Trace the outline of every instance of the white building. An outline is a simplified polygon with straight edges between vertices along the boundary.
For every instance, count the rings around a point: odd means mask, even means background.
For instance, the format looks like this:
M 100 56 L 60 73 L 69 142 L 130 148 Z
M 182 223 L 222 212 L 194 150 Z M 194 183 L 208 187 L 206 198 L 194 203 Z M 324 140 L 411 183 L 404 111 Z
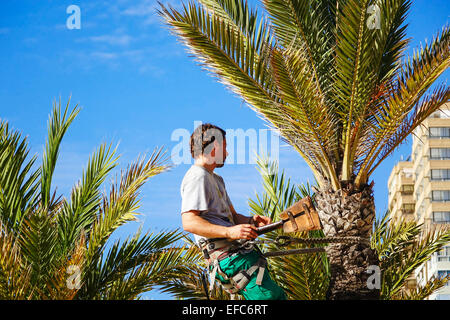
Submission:
M 446 104 L 441 110 L 434 113 L 422 123 L 423 124 L 414 131 L 411 161 L 401 161 L 393 168 L 388 182 L 389 192 L 389 205 L 392 221 L 402 217 L 406 220 L 413 219 L 422 224 L 425 230 L 431 230 L 450 227 L 450 104 Z M 430 279 L 450 275 L 450 244 L 437 253 L 429 261 L 416 270 L 414 281 L 421 287 Z M 428 298 L 435 300 L 450 300 L 450 286 L 449 284 Z

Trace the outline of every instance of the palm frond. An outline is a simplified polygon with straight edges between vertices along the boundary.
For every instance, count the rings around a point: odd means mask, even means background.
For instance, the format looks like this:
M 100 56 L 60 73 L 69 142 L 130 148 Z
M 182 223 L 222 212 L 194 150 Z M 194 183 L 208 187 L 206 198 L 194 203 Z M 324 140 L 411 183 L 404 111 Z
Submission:
M 50 201 L 52 177 L 56 166 L 60 144 L 68 128 L 78 114 L 80 110 L 76 105 L 68 115 L 70 100 L 69 99 L 63 114 L 61 110 L 61 99 L 58 104 L 54 102 L 53 110 L 48 123 L 48 135 L 45 147 L 42 164 L 41 173 L 41 198 L 42 206 L 51 208 L 53 204 Z
M 12 231 L 16 231 L 22 220 L 24 214 L 36 206 L 38 199 L 37 191 L 39 187 L 39 169 L 33 171 L 32 168 L 36 160 L 35 156 L 28 160 L 29 149 L 26 138 L 22 138 L 19 132 L 10 130 L 7 122 L 2 121 L 0 124 L 0 220 Z
M 291 183 L 290 179 L 286 179 L 284 172 L 279 173 L 278 164 L 275 162 L 270 162 L 268 158 L 258 156 L 256 160 L 258 165 L 256 167 L 262 178 L 262 183 L 264 192 L 261 196 L 262 200 L 261 202 L 260 197 L 257 193 L 256 196 L 257 202 L 251 199 L 248 202 L 253 214 L 259 215 L 268 216 L 274 221 L 278 218 L 276 215 L 283 211 L 286 208 L 294 203 L 299 197 L 294 185 Z
M 248 37 L 246 37 L 215 13 L 211 14 L 208 10 L 189 2 L 188 7 L 184 6 L 182 13 L 167 9 L 162 4 L 159 13 L 172 28 L 174 32 L 184 39 L 184 44 L 194 53 L 201 65 L 216 74 L 223 83 L 232 90 L 243 97 L 249 103 L 266 116 L 277 116 L 270 107 L 273 101 L 278 102 L 278 98 L 274 94 L 271 81 L 271 74 L 268 70 L 268 57 L 270 45 L 266 40 L 258 51 L 250 45 Z M 254 38 L 265 40 L 269 39 L 269 34 L 266 28 L 254 31 L 259 33 Z M 245 16 L 238 19 L 249 20 L 250 17 Z M 240 13 L 248 13 L 239 9 Z
M 117 165 L 118 158 L 115 154 L 117 148 L 111 150 L 111 145 L 107 146 L 103 143 L 88 161 L 87 168 L 84 170 L 82 179 L 72 190 L 70 202 L 64 201 L 61 213 L 57 216 L 59 231 L 60 243 L 62 248 L 66 248 L 73 243 L 76 238 L 81 234 L 82 230 L 89 231 L 92 224 L 96 219 L 98 210 L 101 203 L 101 194 L 99 188 L 113 168 Z M 89 236 L 88 232 L 85 236 Z
M 36 210 L 31 212 L 25 216 L 20 230 L 20 234 L 17 240 L 20 246 L 20 251 L 25 263 L 31 267 L 31 271 L 30 282 L 32 286 L 37 288 L 36 294 L 42 295 L 45 285 L 52 276 L 59 261 L 60 256 L 57 251 L 58 245 L 58 241 L 56 225 L 47 211 L 42 208 Z
M 337 112 L 341 113 L 343 130 L 342 135 L 342 143 L 344 150 L 342 168 L 342 180 L 350 180 L 353 172 L 353 166 L 352 151 L 357 143 L 357 135 L 351 133 L 359 128 L 357 121 L 362 118 L 365 114 L 364 110 L 369 101 L 374 88 L 377 70 L 373 67 L 375 60 L 374 50 L 375 46 L 376 30 L 370 30 L 366 22 L 367 12 L 370 2 L 369 0 L 350 0 L 343 3 L 338 12 L 340 22 L 336 31 L 336 54 L 335 93 L 334 97 L 341 109 Z
M 396 0 L 385 0 L 376 2 L 380 10 L 380 29 L 377 30 L 386 30 L 386 32 L 381 32 L 376 39 L 378 47 L 382 47 L 383 54 L 377 58 L 380 67 L 377 68 L 379 71 L 377 83 L 385 83 L 390 81 L 396 74 L 396 73 L 401 66 L 401 58 L 402 60 L 406 48 L 410 41 L 406 36 L 407 23 L 405 24 L 406 19 L 412 3 L 412 1 Z
M 146 264 L 138 265 L 131 270 L 129 274 L 114 281 L 105 293 L 103 298 L 110 299 L 135 299 L 140 293 L 148 291 L 158 285 L 162 285 L 170 279 L 179 276 L 179 272 L 184 270 L 190 258 L 186 258 L 186 247 L 171 247 L 169 248 L 157 250 L 149 255 Z
M 402 64 L 403 55 L 409 41 L 406 37 L 406 18 L 412 4 L 411 0 L 367 0 L 323 1 L 263 0 L 269 20 L 250 8 L 245 0 L 198 0 L 199 5 L 191 1 L 179 11 L 161 6 L 160 14 L 180 40 L 186 45 L 204 68 L 212 72 L 224 84 L 243 99 L 273 128 L 279 130 L 283 139 L 299 153 L 310 167 L 320 187 L 325 188 L 330 183 L 334 192 L 342 187 L 340 183 L 353 181 L 357 189 L 367 184 L 370 174 L 405 138 L 425 117 L 448 101 L 447 87 L 443 85 L 430 96 L 421 100 L 425 92 L 449 65 L 448 26 L 433 43 L 411 59 Z M 371 10 L 375 10 L 376 25 L 369 24 Z
M 85 286 L 82 293 L 79 294 L 78 298 L 89 299 L 101 297 L 106 289 L 116 281 L 122 279 L 136 268 L 149 263 L 149 261 L 153 261 L 152 254 L 162 250 L 170 246 L 184 236 L 177 230 L 166 232 L 161 232 L 157 234 L 149 233 L 142 236 L 140 230 L 130 239 L 126 239 L 123 243 L 116 241 L 109 250 L 107 254 L 102 256 L 102 259 L 97 262 L 99 264 L 85 278 Z
M 33 293 L 33 289 L 30 283 L 31 268 L 30 265 L 23 261 L 21 254 L 20 247 L 13 233 L 8 232 L 7 228 L 0 222 L 0 300 L 19 300 L 28 299 Z
M 375 221 L 373 231 L 371 238 L 371 245 L 377 252 L 380 259 L 388 258 L 392 255 L 401 251 L 409 250 L 409 246 L 414 242 L 421 232 L 421 227 L 414 221 L 407 222 L 400 219 L 396 224 L 391 223 L 389 216 L 389 211 L 387 211 L 381 219 Z
M 76 298 L 79 291 L 85 285 L 82 281 L 82 274 L 85 266 L 86 244 L 86 236 L 83 231 L 79 236 L 78 240 L 75 241 L 75 245 L 72 251 L 66 257 L 66 255 L 61 258 L 58 266 L 56 267 L 52 277 L 48 281 L 45 290 L 40 298 L 41 299 L 64 300 L 72 300 Z
M 112 232 L 125 223 L 136 219 L 139 207 L 139 190 L 148 179 L 168 169 L 166 153 L 161 149 L 157 149 L 148 157 L 139 158 L 118 176 L 109 194 L 100 194 L 99 189 L 116 164 L 117 158 L 111 146 L 101 145 L 90 159 L 79 183 L 73 188 L 70 202 L 51 190 L 51 182 L 61 140 L 78 111 L 77 107 L 69 114 L 68 105 L 64 112 L 55 104 L 49 123 L 49 133 L 42 167 L 33 173 L 31 169 L 35 160 L 27 161 L 27 145 L 18 132 L 10 132 L 6 121 L 0 125 L 0 240 L 0 299 L 99 299 L 104 298 L 133 299 L 172 276 L 195 265 L 195 257 L 186 253 L 186 248 L 173 245 L 184 236 L 178 230 L 156 234 L 148 233 L 141 238 L 140 232 L 124 243 L 116 242 L 105 256 L 106 243 Z
M 368 175 L 372 174 L 382 161 L 386 159 L 399 145 L 404 142 L 407 136 L 413 133 L 416 128 L 420 126 L 422 122 L 434 112 L 442 107 L 446 103 L 450 101 L 450 87 L 442 85 L 435 88 L 431 94 L 427 94 L 418 102 L 414 105 L 412 111 L 398 127 L 396 131 L 392 133 L 384 143 L 382 149 L 381 147 L 376 161 L 368 173 Z
M 316 164 L 316 170 L 320 172 L 322 176 L 328 178 L 336 188 L 339 182 L 330 154 L 334 155 L 338 150 L 333 138 L 337 133 L 336 119 L 330 113 L 325 103 L 325 99 L 320 92 L 315 91 L 314 81 L 307 69 L 306 54 L 303 49 L 289 49 L 282 51 L 276 49 L 272 49 L 271 60 L 275 81 L 281 96 L 285 103 L 282 116 L 289 125 L 283 131 L 290 136 L 302 136 L 301 140 L 298 139 L 294 141 L 299 149 L 301 149 L 311 162 Z
M 364 183 L 369 175 L 399 144 L 402 140 L 418 126 L 423 120 L 449 100 L 449 88 L 443 85 L 437 88 L 431 96 L 422 98 L 428 89 L 435 81 L 450 65 L 450 28 L 445 26 L 440 35 L 436 36 L 430 45 L 426 45 L 408 59 L 394 83 L 386 85 L 386 93 L 378 108 L 373 110 L 372 136 L 374 140 L 366 156 L 357 178 L 358 181 Z M 413 110 L 410 118 L 406 117 Z M 383 155 L 378 159 L 379 154 Z
M 326 95 L 329 89 L 330 80 L 333 73 L 333 66 L 332 47 L 334 42 L 335 28 L 335 15 L 336 1 L 304 1 L 282 0 L 264 0 L 264 5 L 270 16 L 274 30 L 280 45 L 283 49 L 290 48 L 303 51 L 306 64 L 305 71 L 311 75 L 312 89 L 322 96 Z
M 259 18 L 256 10 L 252 10 L 248 5 L 247 1 L 239 0 L 198 0 L 204 8 L 221 19 L 232 28 L 236 31 L 241 33 L 244 39 L 248 40 L 248 43 L 258 51 L 267 41 L 272 42 L 270 38 L 260 36 L 268 35 L 267 31 L 262 30 L 263 28 L 267 29 L 268 25 L 263 20 Z M 247 45 L 247 41 L 243 42 Z
M 153 176 L 165 171 L 168 167 L 165 163 L 167 159 L 162 149 L 155 149 L 149 159 L 139 159 L 134 163 L 128 166 L 127 170 L 121 174 L 120 179 L 115 182 L 112 186 L 108 197 L 104 196 L 102 205 L 99 210 L 99 214 L 93 224 L 90 232 L 88 249 L 86 255 L 86 263 L 88 267 L 84 270 L 84 278 L 92 280 L 92 273 L 101 266 L 101 259 L 103 250 L 107 240 L 116 229 L 125 223 L 131 221 L 135 221 L 138 214 L 139 204 L 139 190 L 146 181 Z M 88 290 L 93 286 L 87 285 Z M 96 293 L 89 292 L 91 295 Z
M 137 212 L 139 208 L 139 190 L 148 179 L 166 170 L 169 166 L 165 164 L 166 159 L 164 154 L 160 148 L 159 150 L 154 150 L 148 160 L 143 159 L 139 159 L 128 167 L 126 171 L 122 173 L 120 178 L 116 183 L 112 185 L 108 198 L 104 197 L 102 205 L 100 209 L 100 213 L 93 225 L 91 233 L 89 238 L 88 261 L 94 257 L 102 248 L 113 231 L 126 222 L 136 220 Z
M 440 279 L 438 278 L 430 280 L 423 286 L 416 287 L 413 291 L 402 291 L 398 294 L 391 297 L 392 300 L 425 300 L 431 295 L 436 292 L 447 284 L 449 280 L 449 277 Z
M 252 109 L 256 111 L 269 125 L 282 131 L 285 139 L 296 147 L 297 151 L 303 153 L 296 146 L 296 138 L 289 133 L 290 126 L 280 114 L 284 113 L 284 105 L 277 91 L 273 78 L 270 65 L 271 41 L 271 35 L 268 27 L 260 27 L 254 30 L 253 37 L 245 34 L 235 28 L 233 23 L 226 20 L 214 11 L 189 3 L 188 7 L 184 6 L 182 12 L 165 8 L 162 4 L 159 13 L 167 23 L 194 55 L 203 67 L 217 76 L 218 80 L 235 93 L 242 97 Z M 238 16 L 242 14 L 251 14 L 242 8 L 236 11 L 234 19 L 240 21 L 249 21 L 251 16 Z M 251 46 L 250 39 L 258 39 L 259 46 L 255 47 Z M 305 155 L 305 161 L 315 170 L 314 164 Z M 320 175 L 314 172 L 319 180 Z M 238 2 L 243 5 L 243 1 Z
M 329 284 L 326 268 L 323 262 L 324 253 L 310 253 L 312 254 L 294 255 L 274 258 L 270 259 L 271 270 L 278 284 L 283 287 L 290 300 L 321 300 L 325 299 L 325 294 Z M 307 237 L 307 234 L 300 234 L 296 237 Z M 279 248 L 273 247 L 269 251 L 279 250 Z
M 391 224 L 387 213 L 386 215 L 375 224 L 372 240 L 372 245 L 378 252 L 382 277 L 382 284 L 381 291 L 382 299 L 390 299 L 402 294 L 405 288 L 408 278 L 414 275 L 414 271 L 431 258 L 432 255 L 440 250 L 450 242 L 450 231 L 445 229 L 423 232 L 420 225 L 413 221 L 409 222 L 401 221 Z
M 345 96 L 350 93 L 337 90 L 337 97 L 341 94 L 343 99 L 349 101 L 354 107 L 343 107 L 345 117 L 350 110 L 348 121 L 344 121 L 344 125 L 347 135 L 343 142 L 346 148 L 343 161 L 343 170 L 349 172 L 349 177 L 358 170 L 358 162 L 365 157 L 365 150 L 361 151 L 361 145 L 366 144 L 368 139 L 365 134 L 373 121 L 373 109 L 376 105 L 384 84 L 392 79 L 400 66 L 399 62 L 408 42 L 405 38 L 406 25 L 404 24 L 410 5 L 410 1 L 398 0 L 386 0 L 382 1 L 361 3 L 366 11 L 374 7 L 378 25 L 370 25 L 365 15 L 364 22 L 360 20 L 359 28 L 361 39 L 361 51 L 364 55 L 359 58 L 357 52 L 348 51 L 348 46 L 352 40 L 352 35 L 347 39 L 347 34 L 343 35 L 346 39 L 343 43 L 344 47 L 342 54 L 344 58 L 343 63 L 348 69 L 346 74 L 342 68 L 339 75 L 344 74 L 348 82 L 341 83 L 342 78 L 337 77 L 337 82 L 348 88 L 352 87 L 352 96 Z M 347 24 L 344 18 L 342 25 L 347 29 Z M 352 63 L 354 63 L 354 70 L 350 69 Z M 360 71 L 362 75 L 354 73 Z M 347 58 L 348 53 L 352 58 Z M 342 11 L 343 16 L 347 14 Z M 365 14 L 361 10 L 360 14 Z
M 162 292 L 171 294 L 180 299 L 206 299 L 208 298 L 212 300 L 230 300 L 230 295 L 217 283 L 215 284 L 212 291 L 207 294 L 205 290 L 209 290 L 210 282 L 209 275 L 203 255 L 197 245 L 190 239 L 186 239 L 187 245 L 186 256 L 189 257 L 189 264 L 185 264 L 177 267 L 177 273 L 170 276 L 165 276 L 165 281 L 162 281 L 161 288 Z M 205 283 L 202 282 L 202 276 L 205 280 Z

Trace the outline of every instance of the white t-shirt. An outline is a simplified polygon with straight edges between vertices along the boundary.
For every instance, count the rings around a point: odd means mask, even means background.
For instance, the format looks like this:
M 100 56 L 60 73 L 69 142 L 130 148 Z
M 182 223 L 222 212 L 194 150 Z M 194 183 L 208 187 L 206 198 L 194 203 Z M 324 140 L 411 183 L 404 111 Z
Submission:
M 225 185 L 222 177 L 215 173 L 211 173 L 201 166 L 197 165 L 192 165 L 186 173 L 182 181 L 180 190 L 182 199 L 181 213 L 193 210 L 201 211 L 200 216 L 209 222 L 213 224 L 229 227 L 234 225 L 232 214 L 230 208 L 231 202 L 225 188 Z M 194 234 L 195 239 L 197 242 L 204 237 Z

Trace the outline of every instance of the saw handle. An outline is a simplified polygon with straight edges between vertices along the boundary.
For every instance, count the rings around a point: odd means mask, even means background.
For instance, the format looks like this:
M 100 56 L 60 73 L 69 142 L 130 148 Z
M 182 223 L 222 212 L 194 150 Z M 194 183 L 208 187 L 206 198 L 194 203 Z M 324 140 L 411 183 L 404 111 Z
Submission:
M 257 232 L 258 235 L 264 234 L 282 227 L 282 226 L 284 222 L 281 219 L 280 221 L 273 223 L 260 227 L 258 227 L 256 232 Z

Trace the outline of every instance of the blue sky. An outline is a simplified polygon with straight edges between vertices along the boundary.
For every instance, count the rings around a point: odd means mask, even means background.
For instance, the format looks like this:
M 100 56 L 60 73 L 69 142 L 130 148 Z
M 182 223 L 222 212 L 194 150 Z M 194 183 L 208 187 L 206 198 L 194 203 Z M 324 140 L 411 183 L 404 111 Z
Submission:
M 212 122 L 226 129 L 266 129 L 263 121 L 237 98 L 200 68 L 162 24 L 155 13 L 156 0 L 87 1 L 63 0 L 18 1 L 4 0 L 0 3 L 0 117 L 29 137 L 31 153 L 41 156 L 46 135 L 48 117 L 53 101 L 61 97 L 64 104 L 71 95 L 72 105 L 79 104 L 82 110 L 63 141 L 54 182 L 60 192 L 67 195 L 75 182 L 79 179 L 90 154 L 103 142 L 120 143 L 118 150 L 122 157 L 119 163 L 122 167 L 144 153 L 158 146 L 165 146 L 169 153 L 179 141 L 171 141 L 171 135 L 177 129 L 193 130 L 195 121 Z M 190 164 L 181 164 L 151 180 L 142 190 L 142 204 L 140 222 L 124 226 L 116 232 L 113 239 L 124 238 L 137 230 L 138 226 L 156 231 L 181 227 L 179 184 Z M 408 36 L 412 38 L 410 49 L 417 47 L 420 41 L 429 40 L 449 21 L 450 3 L 444 0 L 414 1 L 408 20 Z M 238 212 L 248 215 L 247 199 L 261 190 L 261 182 L 254 164 L 230 164 L 216 171 L 224 177 L 229 194 Z M 387 207 L 387 179 L 394 163 L 410 154 L 411 143 L 409 139 L 377 169 L 373 176 L 377 213 L 383 213 Z M 312 180 L 312 175 L 305 163 L 291 148 L 280 143 L 280 167 L 297 183 Z M 69 30 L 66 26 L 66 8 L 73 3 L 81 8 L 81 30 Z M 157 293 L 150 293 L 149 298 L 169 298 Z M 161 1 L 178 7 L 180 1 Z M 445 81 L 448 76 L 448 71 L 440 80 Z

